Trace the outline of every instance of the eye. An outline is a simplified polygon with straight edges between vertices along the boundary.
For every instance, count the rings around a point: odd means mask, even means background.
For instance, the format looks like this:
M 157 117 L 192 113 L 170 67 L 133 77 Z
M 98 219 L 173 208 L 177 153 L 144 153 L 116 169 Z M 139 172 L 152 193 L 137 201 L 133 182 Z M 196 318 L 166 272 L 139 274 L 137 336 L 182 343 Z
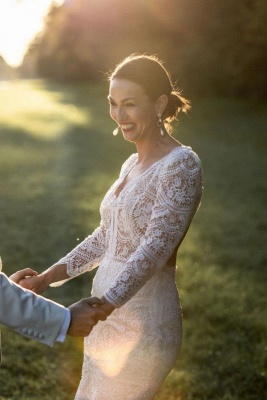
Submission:
M 116 103 L 114 101 L 110 100 L 109 101 L 109 105 L 112 107 L 116 106 Z
M 133 107 L 136 105 L 133 103 L 126 103 L 126 107 Z

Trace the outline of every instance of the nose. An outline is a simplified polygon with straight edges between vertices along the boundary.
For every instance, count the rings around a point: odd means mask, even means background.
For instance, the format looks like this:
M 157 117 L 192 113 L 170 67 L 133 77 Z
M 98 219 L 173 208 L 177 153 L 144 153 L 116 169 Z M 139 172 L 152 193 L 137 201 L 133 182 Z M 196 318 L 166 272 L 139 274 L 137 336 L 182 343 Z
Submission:
M 121 107 L 119 106 L 116 111 L 116 118 L 115 118 L 117 122 L 121 123 L 121 122 L 125 121 L 126 117 L 125 107 L 121 106 Z

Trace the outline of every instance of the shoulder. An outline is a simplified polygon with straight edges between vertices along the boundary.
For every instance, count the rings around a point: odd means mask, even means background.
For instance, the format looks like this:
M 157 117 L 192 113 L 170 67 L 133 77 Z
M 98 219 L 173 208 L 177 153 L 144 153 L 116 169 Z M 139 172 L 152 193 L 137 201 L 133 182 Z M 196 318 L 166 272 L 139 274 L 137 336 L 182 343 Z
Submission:
M 197 154 L 193 151 L 191 147 L 185 146 L 180 146 L 173 149 L 163 160 L 164 161 L 163 166 L 161 170 L 163 174 L 174 174 L 182 170 L 191 174 L 200 173 L 202 168 L 200 159 Z
M 0 272 L 0 289 L 3 289 L 3 287 L 9 287 L 13 286 L 11 284 L 11 282 L 6 275 L 2 272 Z M 1 292 L 2 294 L 2 291 Z

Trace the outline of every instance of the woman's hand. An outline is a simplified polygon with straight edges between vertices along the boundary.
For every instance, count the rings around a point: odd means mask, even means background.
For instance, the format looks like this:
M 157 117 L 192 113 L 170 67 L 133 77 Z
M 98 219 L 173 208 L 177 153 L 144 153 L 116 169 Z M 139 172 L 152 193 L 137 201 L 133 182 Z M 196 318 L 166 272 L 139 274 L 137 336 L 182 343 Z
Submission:
M 102 297 L 103 304 L 98 306 L 98 308 L 99 308 L 103 311 L 108 315 L 110 315 L 115 309 L 115 307 L 111 304 L 106 301 L 104 297 Z
M 26 277 L 18 281 L 18 284 L 24 288 L 32 291 L 36 293 L 37 294 L 42 294 L 46 289 L 50 282 L 48 280 L 47 282 L 46 275 L 44 274 L 39 274 L 41 275 L 36 274 L 30 277 Z
M 57 282 L 63 280 L 69 279 L 71 277 L 67 274 L 66 269 L 67 268 L 66 264 L 58 264 L 48 269 L 42 273 L 38 275 L 37 271 L 34 271 L 29 268 L 25 269 L 26 270 L 19 271 L 11 276 L 10 279 L 17 283 L 21 286 L 34 292 L 38 294 L 42 294 L 51 283 Z
M 92 297 L 87 299 L 89 305 L 90 302 L 90 305 L 95 307 L 99 309 L 107 315 L 105 316 L 108 316 L 113 312 L 115 308 L 112 304 L 108 303 L 104 297 L 103 297 L 100 299 L 96 297 Z
M 35 271 L 29 268 L 25 268 L 25 269 L 18 271 L 13 274 L 9 277 L 9 279 L 16 283 L 20 283 L 18 282 L 22 280 L 30 277 L 38 275 L 38 272 Z

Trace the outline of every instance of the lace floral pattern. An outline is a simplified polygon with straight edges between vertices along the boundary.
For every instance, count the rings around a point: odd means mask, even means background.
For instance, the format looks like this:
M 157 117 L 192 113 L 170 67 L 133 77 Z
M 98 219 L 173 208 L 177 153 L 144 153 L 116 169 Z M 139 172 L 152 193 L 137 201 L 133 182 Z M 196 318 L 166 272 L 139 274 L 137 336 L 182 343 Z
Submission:
M 137 154 L 133 154 L 123 165 L 119 178 L 111 187 L 105 196 L 100 206 L 101 224 L 97 229 L 65 257 L 58 262 L 67 264 L 67 272 L 71 278 L 79 274 L 92 269 L 100 264 L 93 282 L 92 296 L 104 297 L 117 308 L 106 320 L 97 324 L 84 342 L 84 359 L 82 377 L 75 400 L 151 400 L 173 366 L 180 349 L 182 336 L 181 310 L 175 280 L 175 270 L 176 252 L 185 235 L 200 202 L 202 190 L 201 165 L 198 156 L 188 147 L 182 146 L 174 149 L 166 156 L 154 164 L 141 175 L 133 179 L 126 184 L 116 198 L 114 192 L 137 162 Z
M 112 186 L 104 198 L 100 208 L 101 216 L 101 225 L 87 238 L 71 252 L 58 262 L 67 264 L 67 272 L 72 277 L 96 267 L 104 257 L 125 263 L 124 268 L 104 295 L 106 299 L 116 307 L 119 307 L 125 303 L 144 285 L 153 274 L 163 268 L 181 242 L 199 205 L 202 191 L 201 168 L 199 158 L 190 148 L 182 146 L 176 148 L 162 159 L 154 164 L 140 176 L 130 181 L 116 198 L 114 194 L 115 189 L 121 183 L 137 161 L 137 154 L 133 154 L 124 164 L 119 178 Z

